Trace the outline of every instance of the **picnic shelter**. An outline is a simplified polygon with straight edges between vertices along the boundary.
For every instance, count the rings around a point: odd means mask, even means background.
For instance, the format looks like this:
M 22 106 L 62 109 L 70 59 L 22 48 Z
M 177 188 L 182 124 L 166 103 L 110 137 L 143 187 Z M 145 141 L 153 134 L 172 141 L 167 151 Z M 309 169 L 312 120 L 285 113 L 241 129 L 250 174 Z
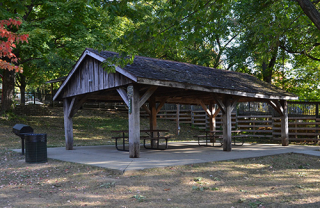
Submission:
M 132 64 L 129 64 L 122 68 L 115 66 L 116 70 L 114 73 L 108 73 L 100 64 L 108 58 L 119 55 L 117 53 L 108 51 L 98 51 L 87 47 L 82 54 L 55 95 L 53 99 L 63 101 L 65 137 L 67 150 L 73 150 L 73 125 L 72 118 L 84 102 L 123 102 L 128 106 L 129 138 L 129 157 L 134 158 L 140 157 L 140 109 L 145 110 L 150 116 L 150 129 L 157 129 L 157 114 L 165 103 L 199 105 L 205 110 L 210 119 L 210 130 L 214 129 L 216 116 L 221 110 L 223 118 L 223 151 L 232 151 L 231 136 L 231 113 L 238 102 L 266 102 L 276 110 L 281 116 L 281 138 L 283 146 L 287 146 L 289 142 L 288 133 L 288 109 L 287 101 L 298 99 L 298 97 L 248 74 L 205 67 L 187 63 L 136 56 Z

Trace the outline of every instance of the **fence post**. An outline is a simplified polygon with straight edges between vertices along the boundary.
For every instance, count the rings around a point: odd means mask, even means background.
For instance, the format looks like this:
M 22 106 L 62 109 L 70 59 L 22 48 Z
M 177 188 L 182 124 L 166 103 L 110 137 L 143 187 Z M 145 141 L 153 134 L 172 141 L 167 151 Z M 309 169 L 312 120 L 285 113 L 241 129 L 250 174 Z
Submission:
M 176 107 L 177 107 L 176 114 L 176 131 L 177 135 L 179 135 L 180 129 L 179 121 L 180 115 L 180 104 L 177 104 Z

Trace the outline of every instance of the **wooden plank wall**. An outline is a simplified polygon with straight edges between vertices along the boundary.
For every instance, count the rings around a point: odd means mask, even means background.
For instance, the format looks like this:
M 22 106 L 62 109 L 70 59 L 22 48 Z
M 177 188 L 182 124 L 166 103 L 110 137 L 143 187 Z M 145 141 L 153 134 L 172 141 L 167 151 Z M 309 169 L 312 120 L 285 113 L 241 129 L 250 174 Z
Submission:
M 237 129 L 242 131 L 242 134 L 246 134 L 253 138 L 257 138 L 273 140 L 281 140 L 281 126 L 280 117 L 274 117 L 271 115 L 260 115 L 240 116 L 233 112 L 232 117 L 232 129 Z M 320 118 L 316 118 L 316 116 L 303 116 L 295 117 L 289 115 L 289 141 L 308 142 L 314 142 L 319 141 L 320 125 Z M 181 110 L 179 119 L 181 124 L 189 124 L 194 127 L 201 129 L 209 129 L 209 118 L 203 110 L 198 110 L 194 111 L 190 110 Z M 176 120 L 176 110 L 161 110 L 157 116 L 158 119 L 164 119 L 174 121 Z M 216 118 L 216 130 L 222 129 L 222 116 L 220 112 Z M 141 112 L 141 117 L 147 117 L 147 113 Z
M 91 57 L 86 57 L 80 65 L 76 72 L 73 75 L 70 80 L 68 85 L 66 87 L 67 90 L 65 92 L 64 97 L 70 97 L 87 93 L 92 92 L 113 88 L 125 85 L 132 83 L 132 81 L 126 77 L 118 73 L 119 72 L 113 73 L 107 73 L 101 66 L 99 61 Z

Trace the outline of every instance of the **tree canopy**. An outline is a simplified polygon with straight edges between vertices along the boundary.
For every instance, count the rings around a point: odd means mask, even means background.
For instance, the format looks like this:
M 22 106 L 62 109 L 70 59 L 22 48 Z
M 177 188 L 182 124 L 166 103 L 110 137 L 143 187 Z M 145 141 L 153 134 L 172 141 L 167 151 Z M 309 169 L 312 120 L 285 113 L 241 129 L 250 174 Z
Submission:
M 29 34 L 29 44 L 16 47 L 13 51 L 19 59 L 17 65 L 24 67 L 24 74 L 16 74 L 16 85 L 20 87 L 21 93 L 23 97 L 26 86 L 38 86 L 42 83 L 51 79 L 66 75 L 74 63 L 86 47 L 92 47 L 100 49 L 108 39 L 109 24 L 108 26 L 108 16 L 101 6 L 99 1 L 77 0 L 59 0 L 55 1 L 49 0 L 29 0 L 23 1 L 5 0 L 1 3 L 0 10 L 0 19 L 3 19 L 18 16 L 24 23 L 19 29 L 19 33 L 25 33 Z
M 288 91 L 296 93 L 303 99 L 319 99 L 319 73 L 312 73 L 319 70 L 320 52 L 319 36 L 320 30 L 317 28 L 315 18 L 310 18 L 307 10 L 302 7 L 302 3 L 311 3 L 307 0 L 296 1 L 286 0 L 281 1 L 267 0 L 207 0 L 195 1 L 187 0 L 165 1 L 131 0 L 133 1 L 112 1 L 105 6 L 114 19 L 121 17 L 126 19 L 128 27 L 112 41 L 111 48 L 119 52 L 124 51 L 130 54 L 136 54 L 160 58 L 187 62 L 201 65 L 253 74 L 263 80 L 276 85 Z M 317 14 L 319 1 L 315 1 L 312 8 Z M 315 74 L 312 78 L 306 75 Z
M 29 44 L 22 44 L 13 50 L 19 60 L 17 64 L 24 68 L 24 73 L 16 75 L 16 85 L 23 90 L 27 86 L 35 86 L 48 80 L 66 75 L 85 47 L 92 47 L 99 50 L 111 50 L 124 54 L 139 55 L 186 62 L 211 67 L 253 74 L 263 80 L 276 85 L 288 91 L 298 94 L 301 99 L 319 99 L 319 73 L 320 49 L 318 19 L 320 1 L 300 0 L 295 1 L 289 0 L 196 0 L 125 0 L 121 1 L 101 0 L 28 0 L 24 1 L 4 0 L 0 4 L 0 20 L 18 17 L 24 22 L 17 32 L 21 34 L 29 34 Z

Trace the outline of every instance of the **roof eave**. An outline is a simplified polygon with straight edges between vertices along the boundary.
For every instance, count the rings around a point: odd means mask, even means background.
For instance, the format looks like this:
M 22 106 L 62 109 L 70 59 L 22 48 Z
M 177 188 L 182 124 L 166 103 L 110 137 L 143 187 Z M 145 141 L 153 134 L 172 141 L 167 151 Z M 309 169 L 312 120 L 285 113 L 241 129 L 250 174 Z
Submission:
M 299 98 L 296 96 L 291 96 L 287 95 L 287 96 L 274 95 L 270 95 L 258 93 L 242 92 L 242 91 L 223 89 L 213 88 L 196 85 L 185 84 L 183 83 L 170 81 L 162 80 L 157 80 L 145 78 L 142 78 L 138 77 L 137 83 L 144 84 L 159 86 L 168 87 L 173 87 L 183 89 L 195 90 L 200 91 L 215 93 L 232 95 L 237 96 L 243 97 L 247 97 L 259 99 L 281 100 L 296 100 Z

